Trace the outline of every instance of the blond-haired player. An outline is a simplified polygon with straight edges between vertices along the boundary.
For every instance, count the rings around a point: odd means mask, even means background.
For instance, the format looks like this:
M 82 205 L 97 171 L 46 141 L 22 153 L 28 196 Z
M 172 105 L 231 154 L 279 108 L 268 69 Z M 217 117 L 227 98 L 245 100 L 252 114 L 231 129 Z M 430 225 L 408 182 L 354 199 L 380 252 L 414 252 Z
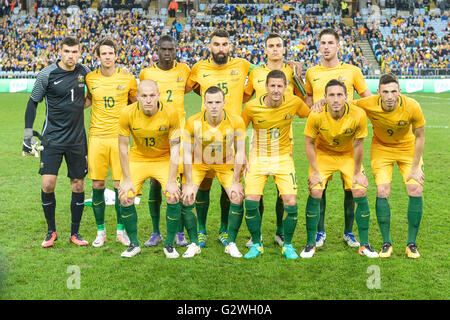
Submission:
M 180 147 L 180 131 L 178 115 L 175 110 L 165 107 L 163 102 L 159 101 L 159 90 L 155 81 L 146 79 L 140 82 L 138 88 L 137 102 L 124 108 L 120 116 L 119 148 L 122 176 L 119 188 L 119 194 L 121 201 L 121 216 L 124 220 L 125 227 L 130 238 L 130 245 L 127 250 L 122 253 L 122 257 L 132 257 L 141 252 L 137 229 L 137 213 L 134 204 L 134 197 L 142 193 L 142 186 L 147 179 L 154 178 L 160 183 L 166 196 L 167 207 L 166 216 L 167 233 L 164 245 L 164 252 L 167 258 L 176 258 L 180 256 L 172 245 L 179 226 L 181 215 L 181 205 L 179 201 L 181 194 L 178 181 L 178 171 Z M 192 242 L 187 251 L 197 251 L 197 246 Z M 133 140 L 133 146 L 129 149 L 131 135 Z M 186 224 L 189 234 L 190 230 Z

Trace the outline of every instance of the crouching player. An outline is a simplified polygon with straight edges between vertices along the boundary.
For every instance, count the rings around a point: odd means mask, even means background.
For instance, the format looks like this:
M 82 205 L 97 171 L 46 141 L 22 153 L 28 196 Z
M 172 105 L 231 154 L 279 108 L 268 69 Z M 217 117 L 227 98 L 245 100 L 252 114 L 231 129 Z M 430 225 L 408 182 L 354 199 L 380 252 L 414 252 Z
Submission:
M 200 185 L 207 173 L 214 173 L 230 199 L 230 206 L 228 220 L 228 242 L 224 252 L 235 258 L 243 257 L 236 245 L 236 239 L 243 217 L 243 187 L 240 181 L 242 169 L 245 159 L 245 126 L 241 117 L 224 110 L 225 102 L 225 94 L 219 87 L 213 86 L 206 90 L 203 98 L 205 110 L 190 117 L 186 122 L 183 153 L 184 161 L 182 215 L 196 216 L 191 213 L 195 209 L 194 201 Z
M 390 235 L 390 206 L 388 200 L 390 193 L 390 186 L 394 164 L 397 163 L 403 178 L 409 198 L 407 211 L 408 229 L 408 236 L 406 250 L 407 258 L 419 258 L 420 254 L 417 249 L 416 240 L 423 212 L 423 187 L 424 179 L 422 155 L 425 141 L 425 120 L 420 106 L 418 102 L 401 94 L 397 77 L 392 74 L 386 74 L 380 77 L 378 95 L 361 99 L 354 102 L 358 106 L 365 110 L 373 126 L 374 134 L 371 147 L 371 165 L 377 187 L 376 210 L 377 219 L 383 240 L 382 248 L 379 254 L 380 257 L 390 257 L 393 252 L 392 241 Z
M 123 109 L 120 116 L 119 143 L 119 151 L 122 174 L 119 189 L 119 197 L 121 201 L 121 217 L 124 223 L 126 231 L 130 239 L 130 245 L 127 250 L 122 253 L 122 257 L 130 258 L 141 252 L 137 229 L 137 213 L 134 204 L 135 195 L 140 195 L 142 186 L 147 179 L 153 178 L 160 182 L 166 196 L 167 206 L 166 218 L 167 224 L 167 233 L 164 245 L 164 252 L 167 258 L 174 258 L 179 256 L 173 246 L 174 239 L 179 227 L 181 207 L 180 199 L 181 193 L 177 180 L 180 148 L 180 138 L 179 121 L 176 111 L 170 108 L 166 108 L 159 98 L 158 85 L 152 80 L 142 80 L 138 87 L 137 97 L 138 101 Z M 130 134 L 133 139 L 133 145 L 129 151 Z
M 347 103 L 347 92 L 345 84 L 338 80 L 330 80 L 325 87 L 325 97 L 326 103 L 321 113 L 311 112 L 308 118 L 304 132 L 306 153 L 310 165 L 310 169 L 308 181 L 310 192 L 305 210 L 306 218 L 307 244 L 300 256 L 304 258 L 311 258 L 315 252 L 315 237 L 319 220 L 320 204 L 322 194 L 327 182 L 332 176 L 334 172 L 339 171 L 343 178 L 346 190 L 351 190 L 356 204 L 355 218 L 357 223 L 360 240 L 359 254 L 374 258 L 379 257 L 369 243 L 369 226 L 370 212 L 366 189 L 369 184 L 362 168 L 363 148 L 364 139 L 367 135 L 367 119 L 363 110 Z

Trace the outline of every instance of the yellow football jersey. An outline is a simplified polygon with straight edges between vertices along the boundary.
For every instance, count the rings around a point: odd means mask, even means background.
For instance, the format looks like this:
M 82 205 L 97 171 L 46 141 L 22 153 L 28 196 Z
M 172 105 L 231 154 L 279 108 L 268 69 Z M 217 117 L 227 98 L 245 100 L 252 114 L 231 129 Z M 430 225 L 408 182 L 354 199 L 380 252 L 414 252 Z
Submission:
M 247 83 L 245 89 L 245 94 L 252 96 L 254 93 L 256 98 L 258 98 L 262 95 L 266 93 L 266 89 L 265 85 L 267 76 L 271 70 L 266 66 L 268 65 L 264 65 L 253 69 L 249 74 Z M 294 71 L 290 66 L 285 63 L 281 70 L 285 75 L 287 80 L 287 84 L 286 93 L 289 94 L 294 94 L 294 86 L 293 81 Z
M 138 101 L 129 105 L 122 110 L 120 117 L 120 125 L 119 134 L 123 136 L 128 136 L 132 135 L 133 141 L 133 145 L 130 150 L 130 161 L 165 161 L 170 159 L 170 145 L 169 140 L 180 138 L 180 126 L 177 111 L 167 107 L 159 100 L 159 105 L 158 112 L 151 117 L 144 115 Z
M 387 112 L 382 109 L 380 95 L 376 95 L 353 101 L 357 106 L 365 110 L 373 126 L 373 142 L 389 147 L 404 148 L 414 147 L 415 137 L 411 128 L 418 128 L 425 125 L 425 120 L 419 103 L 415 100 L 403 95 L 399 95 L 399 102 L 397 107 L 391 112 Z
M 204 109 L 203 104 L 203 99 L 205 91 L 212 86 L 217 86 L 221 88 L 225 95 L 225 109 L 231 113 L 237 115 L 241 114 L 243 100 L 243 96 L 245 84 L 250 67 L 250 62 L 241 58 L 229 58 L 227 63 L 219 66 L 214 64 L 211 58 L 197 62 L 193 67 L 187 84 L 194 89 L 199 85 L 201 89 L 202 103 L 202 110 Z
M 333 119 L 329 112 L 327 103 L 324 105 L 324 109 L 321 113 L 311 112 L 308 117 L 304 131 L 305 135 L 315 139 L 315 143 L 316 149 L 332 154 L 353 153 L 353 142 L 355 138 L 363 138 L 367 136 L 367 119 L 363 110 L 351 104 L 345 103 L 345 112 L 342 118 L 338 120 Z
M 290 138 L 290 128 L 295 115 L 303 118 L 308 116 L 310 109 L 299 97 L 292 95 L 284 95 L 282 104 L 278 107 L 274 108 L 267 106 L 264 102 L 265 94 L 259 98 L 251 100 L 246 104 L 242 113 L 242 117 L 246 128 L 251 121 L 254 132 L 250 150 L 251 156 L 272 156 L 288 154 L 292 154 L 292 148 Z
M 245 140 L 245 127 L 244 122 L 240 116 L 234 115 L 224 110 L 224 117 L 221 123 L 216 127 L 211 126 L 207 120 L 206 115 L 206 111 L 202 111 L 188 118 L 185 127 L 185 134 L 184 141 L 190 141 L 193 145 L 194 158 L 192 163 L 218 164 L 227 163 L 234 163 L 234 141 Z
M 348 100 L 353 100 L 354 90 L 361 94 L 368 89 L 363 75 L 360 69 L 356 66 L 341 62 L 335 67 L 331 68 L 327 68 L 320 64 L 310 68 L 306 71 L 305 78 L 305 90 L 308 95 L 313 95 L 313 101 L 316 102 L 324 98 L 326 85 L 330 80 L 335 79 L 339 80 L 345 83 L 347 90 Z
M 129 97 L 135 97 L 137 93 L 137 82 L 133 75 L 119 68 L 117 68 L 115 73 L 111 76 L 107 77 L 102 75 L 100 69 L 95 70 L 87 74 L 86 79 L 86 83 L 88 91 L 88 96 L 92 101 L 90 126 L 89 131 L 89 135 L 98 136 L 117 136 L 119 129 L 119 117 L 122 109 L 128 105 Z
M 156 81 L 158 85 L 160 96 L 160 100 L 164 102 L 165 106 L 170 108 L 174 107 L 180 115 L 180 119 L 185 117 L 184 98 L 185 90 L 185 86 L 190 74 L 190 68 L 184 63 L 175 62 L 173 68 L 169 70 L 163 70 L 158 68 L 157 64 L 153 64 L 152 66 L 141 71 L 139 77 L 140 81 L 147 79 L 150 79 Z

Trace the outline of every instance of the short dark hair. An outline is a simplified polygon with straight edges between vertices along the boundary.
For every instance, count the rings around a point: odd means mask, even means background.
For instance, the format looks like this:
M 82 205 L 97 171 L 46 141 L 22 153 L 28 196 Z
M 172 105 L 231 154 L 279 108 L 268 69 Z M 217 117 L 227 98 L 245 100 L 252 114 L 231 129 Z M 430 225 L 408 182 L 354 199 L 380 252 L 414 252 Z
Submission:
M 94 51 L 98 55 L 96 56 L 100 56 L 100 47 L 104 45 L 104 46 L 108 46 L 113 48 L 114 49 L 114 53 L 118 54 L 118 46 L 116 41 L 111 37 L 106 37 L 102 39 L 101 39 L 95 47 Z
M 265 46 L 267 46 L 267 41 L 270 39 L 276 38 L 280 38 L 282 40 L 283 44 L 284 47 L 284 41 L 281 35 L 277 33 L 271 32 L 273 33 L 268 33 L 270 34 L 266 37 L 265 42 Z
M 212 86 L 210 87 L 205 91 L 204 96 L 206 96 L 206 94 L 214 94 L 220 92 L 222 95 L 224 99 L 225 97 L 225 95 L 222 89 L 216 86 Z
M 390 83 L 397 83 L 398 86 L 399 84 L 399 82 L 397 77 L 392 73 L 388 73 L 383 75 L 382 75 L 379 80 L 379 86 Z
M 168 35 L 165 35 L 161 36 L 161 37 L 158 42 L 158 47 L 160 47 L 163 42 L 172 42 L 176 47 L 177 43 L 176 41 L 172 36 Z
M 80 46 L 80 43 L 78 38 L 73 36 L 67 36 L 65 37 L 64 37 L 60 45 L 61 49 L 63 46 L 64 45 L 66 45 L 70 47 L 77 45 Z
M 216 29 L 211 35 L 210 39 L 211 39 L 216 36 L 217 37 L 230 38 L 230 36 L 228 32 L 226 30 L 222 29 Z
M 327 89 L 332 86 L 341 86 L 343 88 L 345 93 L 347 94 L 347 89 L 345 83 L 341 81 L 336 79 L 332 79 L 326 84 L 325 89 L 325 94 L 327 94 Z
M 286 75 L 280 70 L 273 70 L 269 72 L 266 78 L 266 84 L 268 84 L 269 80 L 269 79 L 274 78 L 279 79 L 283 79 L 284 84 L 286 85 L 287 83 Z
M 334 36 L 337 42 L 339 42 L 340 38 L 340 37 L 336 30 L 335 30 L 331 28 L 325 28 L 327 29 L 323 29 L 319 34 L 319 42 L 323 35 L 330 35 Z

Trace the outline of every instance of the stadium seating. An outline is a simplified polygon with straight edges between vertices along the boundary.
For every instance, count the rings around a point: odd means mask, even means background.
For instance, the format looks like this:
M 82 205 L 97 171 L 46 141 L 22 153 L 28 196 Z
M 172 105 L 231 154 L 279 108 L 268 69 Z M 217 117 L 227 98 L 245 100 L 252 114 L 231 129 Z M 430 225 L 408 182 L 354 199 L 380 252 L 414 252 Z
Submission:
M 441 15 L 440 9 L 433 10 L 433 15 L 425 15 L 423 10 L 415 8 L 412 15 L 400 16 L 392 15 L 385 19 L 381 19 L 380 24 L 374 23 L 368 23 L 368 37 L 376 58 L 381 67 L 381 72 L 393 72 L 397 74 L 423 76 L 449 75 L 450 61 L 449 48 L 448 44 L 450 39 L 449 35 L 450 27 L 445 15 Z
M 343 41 L 339 55 L 341 60 L 359 66 L 366 75 L 370 71 L 357 41 L 359 37 L 356 28 L 345 25 L 331 7 L 322 6 L 316 1 L 290 3 L 291 9 L 282 6 L 282 1 L 230 1 L 226 4 L 222 3 L 212 4 L 200 8 L 196 15 L 184 21 L 182 32 L 176 32 L 174 26 L 169 23 L 167 9 L 163 7 L 158 15 L 149 15 L 141 8 L 131 7 L 126 10 L 116 10 L 110 6 L 112 0 L 104 0 L 106 5 L 98 11 L 92 8 L 75 10 L 72 16 L 60 14 L 57 18 L 50 7 L 39 7 L 37 17 L 17 15 L 0 24 L 0 65 L 0 71 L 21 72 L 21 75 L 31 76 L 57 59 L 55 44 L 67 33 L 76 33 L 83 45 L 82 54 L 82 62 L 94 69 L 98 65 L 91 49 L 103 35 L 112 34 L 123 42 L 118 62 L 124 65 L 136 75 L 152 61 L 156 61 L 155 45 L 160 35 L 167 33 L 177 37 L 179 43 L 178 58 L 192 66 L 195 62 L 206 57 L 208 53 L 206 44 L 211 31 L 219 27 L 227 29 L 235 45 L 233 55 L 246 58 L 256 66 L 264 62 L 264 39 L 268 33 L 274 31 L 280 33 L 286 41 L 288 59 L 303 62 L 305 69 L 318 63 L 320 59 L 318 52 L 318 34 L 323 27 L 335 27 L 341 35 Z M 383 8 L 379 13 L 378 20 L 370 19 L 373 10 L 361 10 L 361 17 L 368 30 L 368 38 L 378 62 L 384 70 L 404 70 L 401 64 L 402 54 L 414 56 L 416 52 L 428 56 L 426 49 L 422 50 L 427 34 L 431 32 L 439 41 L 433 44 L 435 51 L 437 46 L 446 46 L 433 61 L 427 61 L 426 68 L 444 69 L 448 70 L 448 40 L 449 29 L 448 20 L 435 18 L 442 16 L 439 8 L 434 10 L 434 16 L 413 15 L 411 19 L 413 25 L 407 25 L 409 32 L 417 32 L 417 36 L 412 38 L 411 33 L 404 33 L 402 23 L 398 23 L 397 8 Z M 53 5 L 53 1 L 43 0 L 42 3 Z M 403 17 L 407 22 L 410 17 Z M 56 27 L 63 25 L 64 29 Z

